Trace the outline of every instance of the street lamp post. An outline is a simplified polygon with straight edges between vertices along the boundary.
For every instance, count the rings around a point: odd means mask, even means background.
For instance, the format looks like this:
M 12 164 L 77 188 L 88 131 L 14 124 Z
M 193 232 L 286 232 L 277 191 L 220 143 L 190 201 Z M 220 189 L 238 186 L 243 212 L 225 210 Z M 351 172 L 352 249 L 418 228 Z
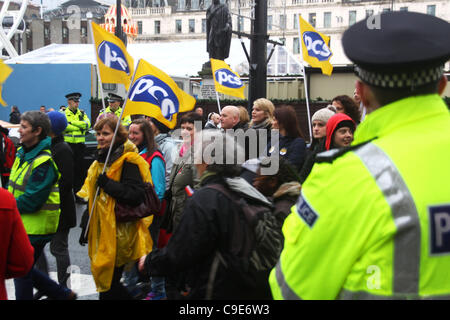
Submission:
M 253 29 L 251 33 L 252 34 L 250 48 L 249 88 L 248 106 L 247 107 L 249 114 L 251 114 L 253 103 L 258 98 L 266 97 L 267 62 L 267 42 L 268 38 L 267 33 L 267 0 L 255 0 L 255 11 L 254 20 L 252 26 Z
M 121 22 L 121 0 L 116 0 L 116 23 L 115 34 L 118 38 L 122 40 L 125 46 L 127 45 L 127 39 L 123 32 Z

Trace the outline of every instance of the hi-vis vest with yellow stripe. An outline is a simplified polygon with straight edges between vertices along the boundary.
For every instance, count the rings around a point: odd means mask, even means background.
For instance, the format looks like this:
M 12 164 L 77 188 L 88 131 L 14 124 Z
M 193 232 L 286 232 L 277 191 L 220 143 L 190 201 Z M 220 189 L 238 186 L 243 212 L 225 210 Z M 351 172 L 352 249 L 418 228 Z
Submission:
M 58 170 L 53 160 L 52 160 L 50 151 L 48 149 L 42 151 L 39 155 L 30 162 L 25 161 L 19 166 L 20 162 L 20 158 L 16 157 L 10 178 L 8 190 L 13 194 L 16 199 L 20 196 L 25 193 L 27 183 L 34 169 L 46 161 L 50 161 L 58 174 L 55 184 L 52 186 L 51 191 L 47 200 L 37 212 L 20 214 L 26 231 L 28 235 L 41 235 L 52 234 L 56 232 L 59 223 L 60 209 L 60 198 L 58 182 L 60 175 Z

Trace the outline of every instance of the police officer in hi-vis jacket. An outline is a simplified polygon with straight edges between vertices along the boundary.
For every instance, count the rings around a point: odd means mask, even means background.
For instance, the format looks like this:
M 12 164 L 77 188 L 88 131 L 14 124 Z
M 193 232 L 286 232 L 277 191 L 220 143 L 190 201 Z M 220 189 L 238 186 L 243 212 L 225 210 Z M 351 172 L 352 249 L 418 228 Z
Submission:
M 358 78 L 356 88 L 368 113 L 355 132 L 352 145 L 341 149 L 335 149 L 318 154 L 317 162 L 303 185 L 297 204 L 292 207 L 283 227 L 285 239 L 284 248 L 277 264 L 270 274 L 269 280 L 274 299 L 450 299 L 450 118 L 448 109 L 441 96 L 447 83 L 443 67 L 450 57 L 450 24 L 446 21 L 427 14 L 399 11 L 386 13 L 363 20 L 353 25 L 343 34 L 342 43 L 346 55 L 355 65 L 355 71 Z
M 112 93 L 108 93 L 108 100 L 109 106 L 104 109 L 99 115 L 97 119 L 97 122 L 100 117 L 101 116 L 108 113 L 114 113 L 119 119 L 121 114 L 122 110 L 121 104 L 123 101 L 122 97 L 118 95 Z M 122 119 L 121 124 L 128 129 L 131 123 L 131 116 L 127 116 Z
M 79 101 L 82 93 L 75 92 L 66 95 L 68 106 L 64 112 L 66 116 L 68 124 L 66 129 L 64 132 L 64 141 L 68 143 L 72 150 L 74 157 L 74 171 L 73 188 L 75 193 L 80 189 L 83 183 L 83 178 L 85 175 L 83 172 L 83 158 L 85 147 L 85 135 L 90 126 L 90 121 L 85 112 L 79 109 Z M 81 202 L 83 201 L 76 196 L 77 202 Z

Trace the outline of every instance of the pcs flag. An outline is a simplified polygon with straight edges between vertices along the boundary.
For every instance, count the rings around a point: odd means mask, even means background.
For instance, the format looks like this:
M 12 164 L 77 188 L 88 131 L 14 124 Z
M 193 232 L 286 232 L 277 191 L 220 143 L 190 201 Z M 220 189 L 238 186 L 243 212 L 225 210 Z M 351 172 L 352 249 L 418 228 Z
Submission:
M 7 105 L 5 101 L 2 98 L 2 86 L 13 70 L 12 69 L 12 68 L 5 64 L 4 64 L 2 60 L 0 60 L 0 104 L 3 104 L 1 105 L 5 106 Z
M 240 98 L 245 99 L 244 92 L 245 87 L 238 74 L 231 70 L 230 68 L 224 61 L 211 58 L 211 65 L 214 81 L 216 91 L 225 94 Z
M 131 85 L 126 103 L 124 108 L 123 117 L 128 115 L 141 114 L 153 117 L 171 129 L 175 128 L 178 113 L 192 110 L 197 100 L 179 88 L 173 79 L 168 75 L 159 69 L 142 59 L 140 59 L 137 65 L 133 83 Z
M 92 21 L 92 31 L 98 66 L 102 82 L 107 83 L 123 83 L 127 89 L 130 84 L 132 75 L 134 72 L 134 60 L 128 53 L 125 46 L 121 40 L 114 35 L 108 32 Z
M 307 22 L 299 15 L 299 21 L 300 35 L 302 50 L 303 60 L 308 63 L 312 67 L 321 68 L 323 74 L 330 76 L 332 72 L 333 68 L 332 64 L 329 61 L 332 55 L 332 53 L 329 47 L 331 38 L 317 31 Z

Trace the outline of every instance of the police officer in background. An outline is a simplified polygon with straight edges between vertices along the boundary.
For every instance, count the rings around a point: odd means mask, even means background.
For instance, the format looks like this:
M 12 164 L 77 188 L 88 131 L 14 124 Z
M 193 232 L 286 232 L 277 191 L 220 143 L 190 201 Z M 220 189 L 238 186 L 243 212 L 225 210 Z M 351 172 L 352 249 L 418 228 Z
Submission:
M 90 126 L 90 121 L 85 112 L 79 109 L 79 101 L 82 93 L 75 92 L 66 95 L 68 106 L 64 112 L 66 116 L 68 124 L 66 129 L 64 132 L 64 141 L 68 143 L 72 150 L 74 157 L 74 171 L 73 188 L 75 193 L 81 188 L 85 174 L 83 171 L 83 159 L 85 147 L 85 135 Z M 76 196 L 77 203 L 83 202 L 83 200 Z
M 318 162 L 303 185 L 300 197 L 284 224 L 285 244 L 278 263 L 271 273 L 269 280 L 274 298 L 281 299 L 450 299 L 450 169 L 450 119 L 447 107 L 440 96 L 448 82 L 443 73 L 444 64 L 450 57 L 450 23 L 433 16 L 411 12 L 391 12 L 380 15 L 379 29 L 370 28 L 367 19 L 354 24 L 344 33 L 342 41 L 345 53 L 356 65 L 355 70 L 358 77 L 357 88 L 369 113 L 357 129 L 352 146 L 319 154 Z
M 109 113 L 114 113 L 119 119 L 122 111 L 121 103 L 123 102 L 123 98 L 118 95 L 111 93 L 109 93 L 108 102 L 109 102 L 109 106 L 102 111 L 99 115 L 99 117 L 104 114 Z M 126 116 L 126 117 L 122 119 L 121 123 L 124 127 L 128 128 L 130 126 L 131 122 L 131 118 L 130 116 Z M 99 119 L 98 117 L 97 120 Z

